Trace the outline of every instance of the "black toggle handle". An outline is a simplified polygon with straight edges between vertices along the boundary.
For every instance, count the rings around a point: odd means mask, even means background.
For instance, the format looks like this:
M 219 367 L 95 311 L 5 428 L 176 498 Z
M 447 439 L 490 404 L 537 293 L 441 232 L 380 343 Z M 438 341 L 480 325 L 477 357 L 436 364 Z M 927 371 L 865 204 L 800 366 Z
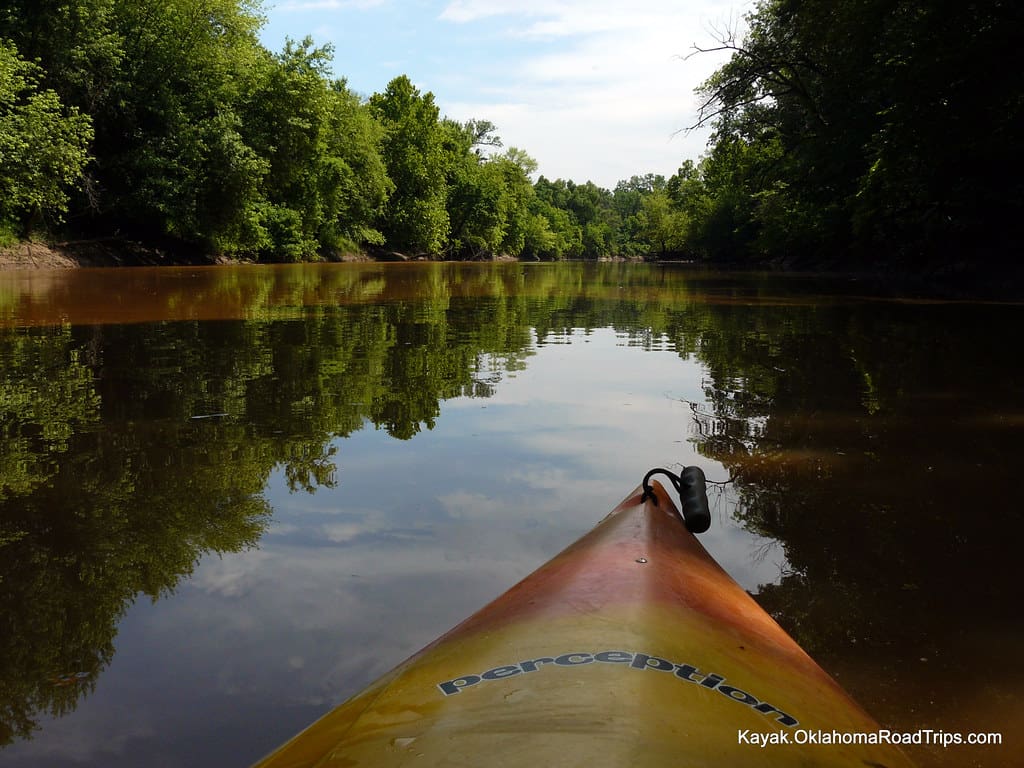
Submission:
M 678 476 L 665 468 L 654 468 L 645 475 L 642 485 L 643 491 L 642 501 L 654 496 L 649 481 L 654 474 L 664 474 L 675 488 L 680 498 L 683 518 L 687 529 L 693 533 L 703 533 L 709 529 L 711 520 L 709 505 L 706 493 L 706 477 L 699 466 L 685 467 Z

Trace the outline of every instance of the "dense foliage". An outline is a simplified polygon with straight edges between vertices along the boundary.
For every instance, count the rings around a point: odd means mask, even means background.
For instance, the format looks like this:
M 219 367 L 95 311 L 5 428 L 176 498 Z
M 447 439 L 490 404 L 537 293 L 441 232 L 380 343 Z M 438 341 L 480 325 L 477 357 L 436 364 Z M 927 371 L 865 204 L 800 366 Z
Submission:
M 20 57 L 13 46 L 0 38 L 0 169 L 0 223 L 18 221 L 27 230 L 45 211 L 57 216 L 66 210 L 68 202 L 67 188 L 79 178 L 87 160 L 87 146 L 92 136 L 90 120 L 75 109 L 65 109 L 55 91 L 39 87 L 40 69 Z
M 7 0 L 0 9 L 0 241 L 60 225 L 77 234 L 122 234 L 149 241 L 167 238 L 203 252 L 292 261 L 326 258 L 374 247 L 411 256 L 474 258 L 500 254 L 541 259 L 679 255 L 722 261 L 846 262 L 852 260 L 953 261 L 980 251 L 1003 257 L 1015 243 L 1010 225 L 1024 206 L 1021 144 L 1016 141 L 1024 98 L 1024 74 L 1010 65 L 1014 32 L 1024 25 L 1022 5 L 1002 0 L 954 4 L 930 0 L 762 0 L 748 17 L 745 37 L 724 31 L 716 47 L 733 55 L 700 89 L 705 100 L 698 123 L 715 127 L 709 151 L 697 164 L 687 160 L 672 178 L 639 174 L 612 189 L 534 176 L 538 164 L 519 148 L 505 150 L 488 120 L 453 121 L 442 116 L 431 95 L 402 75 L 365 100 L 331 74 L 332 50 L 304 40 L 273 54 L 259 43 L 260 0 Z
M 459 123 L 442 117 L 431 93 L 421 93 L 405 75 L 396 78 L 381 92 L 364 101 L 331 74 L 332 50 L 289 40 L 280 53 L 269 52 L 256 37 L 262 23 L 259 0 L 70 0 L 55 2 L 12 0 L 0 7 L 0 240 L 63 227 L 78 236 L 121 234 L 152 242 L 164 239 L 202 252 L 289 261 L 320 259 L 377 246 L 404 254 L 465 258 L 504 254 L 548 258 L 646 251 L 646 245 L 616 236 L 622 222 L 607 190 L 557 181 L 559 204 L 553 204 L 546 180 L 539 195 L 530 178 L 537 168 L 530 155 L 515 147 L 502 152 L 493 124 L 483 119 Z
M 916 0 L 762 0 L 748 18 L 749 30 L 742 42 L 729 33 L 721 34 L 720 47 L 733 55 L 704 85 L 702 121 L 716 126 L 712 148 L 698 168 L 683 172 L 676 201 L 689 218 L 687 240 L 696 251 L 715 258 L 761 259 L 772 255 L 818 262 L 829 255 L 909 264 L 963 259 L 983 251 L 989 260 L 1010 259 L 1017 240 L 1011 226 L 1024 207 L 1023 154 L 1018 138 L 1024 110 L 1024 76 L 1019 68 L 1007 65 L 1015 56 L 1017 31 L 1024 27 L 1024 5 L 1004 0 L 957 3 Z

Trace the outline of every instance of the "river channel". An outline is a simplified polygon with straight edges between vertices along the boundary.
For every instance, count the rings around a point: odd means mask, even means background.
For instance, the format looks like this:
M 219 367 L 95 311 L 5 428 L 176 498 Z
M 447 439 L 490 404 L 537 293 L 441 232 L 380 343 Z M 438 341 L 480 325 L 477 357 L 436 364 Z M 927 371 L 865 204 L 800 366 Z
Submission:
M 1020 574 L 1024 467 L 1024 304 L 956 301 L 904 295 L 846 277 L 714 272 L 680 265 L 514 264 L 369 264 L 0 271 L 0 746 L 4 766 L 246 766 L 519 580 L 592 527 L 656 466 L 700 465 L 709 477 L 713 524 L 701 541 L 718 561 L 881 725 L 898 731 L 1000 732 L 1002 745 L 907 748 L 920 767 L 1024 765 L 1024 591 Z

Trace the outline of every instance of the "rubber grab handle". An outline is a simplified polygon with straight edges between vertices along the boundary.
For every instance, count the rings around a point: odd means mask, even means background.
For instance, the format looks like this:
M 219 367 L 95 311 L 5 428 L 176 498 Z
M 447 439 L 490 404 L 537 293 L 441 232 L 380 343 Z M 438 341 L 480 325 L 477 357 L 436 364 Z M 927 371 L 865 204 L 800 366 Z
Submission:
M 679 474 L 680 484 L 678 488 L 682 507 L 682 512 L 685 524 L 688 530 L 695 534 L 705 532 L 709 529 L 711 522 L 711 516 L 706 491 L 706 478 L 700 467 L 692 466 L 686 468 Z
M 678 476 L 664 468 L 656 468 L 649 471 L 645 476 L 642 482 L 643 493 L 640 501 L 645 501 L 651 497 L 656 505 L 658 500 L 648 482 L 654 474 L 662 474 L 669 478 L 680 497 L 683 521 L 689 531 L 696 534 L 705 532 L 710 528 L 711 516 L 706 491 L 706 479 L 702 470 L 696 466 L 685 467 Z

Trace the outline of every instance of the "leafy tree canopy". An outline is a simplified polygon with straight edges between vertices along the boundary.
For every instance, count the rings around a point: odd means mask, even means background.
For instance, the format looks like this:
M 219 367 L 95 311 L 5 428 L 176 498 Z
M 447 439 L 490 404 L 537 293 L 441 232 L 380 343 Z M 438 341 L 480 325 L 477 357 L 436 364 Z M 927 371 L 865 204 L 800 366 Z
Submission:
M 88 145 L 93 136 L 91 120 L 74 107 L 65 107 L 56 92 L 41 86 L 42 72 L 39 67 L 22 59 L 12 44 L 0 39 L 0 226 L 18 227 L 27 235 L 44 216 L 57 217 L 67 211 L 70 186 L 79 178 L 88 159 Z

